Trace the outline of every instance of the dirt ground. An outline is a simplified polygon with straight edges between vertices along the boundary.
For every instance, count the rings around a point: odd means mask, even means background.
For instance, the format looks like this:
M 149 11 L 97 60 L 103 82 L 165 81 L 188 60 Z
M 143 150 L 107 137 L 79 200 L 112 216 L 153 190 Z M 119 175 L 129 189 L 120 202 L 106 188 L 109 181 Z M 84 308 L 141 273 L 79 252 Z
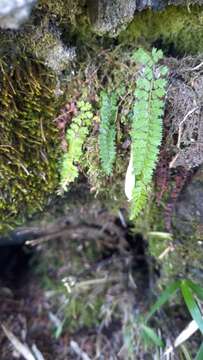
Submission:
M 153 259 L 148 255 L 147 244 L 141 235 L 130 228 L 126 222 L 124 209 L 115 214 L 110 213 L 98 203 L 81 206 L 54 220 L 49 212 L 49 222 L 47 219 L 13 233 L 12 238 L 26 236 L 28 240 L 24 246 L 1 246 L 0 263 L 0 360 L 26 359 L 31 360 L 134 360 L 157 359 L 156 350 L 151 350 L 142 345 L 140 338 L 139 315 L 145 313 L 156 297 L 156 282 L 160 275 L 159 269 Z M 174 304 L 172 308 L 172 322 L 169 313 L 162 311 L 161 320 L 164 324 L 162 335 L 171 343 L 188 322 L 188 317 L 184 308 Z M 26 346 L 31 355 L 22 356 L 22 345 Z M 179 355 L 174 355 L 174 359 L 179 359 Z M 135 350 L 131 354 L 131 346 Z M 156 330 L 158 323 L 154 323 Z
M 132 292 L 132 287 L 145 283 L 146 290 L 148 286 L 148 270 L 145 257 L 144 240 L 133 237 L 130 233 L 122 213 L 118 216 L 111 215 L 104 209 L 93 206 L 89 212 L 82 206 L 77 219 L 73 214 L 38 229 L 38 237 L 29 242 L 29 246 L 5 246 L 1 248 L 0 289 L 0 321 L 1 325 L 0 338 L 1 360 L 23 359 L 12 342 L 5 333 L 5 329 L 11 333 L 32 352 L 37 348 L 41 355 L 35 353 L 35 358 L 47 360 L 106 359 L 125 359 L 125 353 L 122 349 L 122 324 L 119 307 L 127 300 L 130 308 L 139 302 L 142 297 L 135 290 L 136 296 Z M 89 296 L 94 298 L 98 294 L 111 304 L 101 320 L 93 322 L 87 326 L 84 319 L 80 321 L 80 311 L 74 319 L 78 326 L 73 323 L 70 332 L 67 324 L 57 339 L 55 328 L 60 325 L 64 315 L 58 311 L 64 300 L 65 288 L 61 293 L 61 284 L 69 275 L 77 277 L 77 282 L 92 280 L 94 286 L 85 293 L 82 306 L 90 300 Z M 129 285 L 129 273 L 136 274 L 136 284 Z M 106 276 L 112 279 L 109 284 L 96 284 Z M 33 227 L 26 229 L 27 233 L 33 232 Z M 112 310 L 114 303 L 117 310 Z M 24 228 L 21 233 L 26 233 Z M 90 312 L 90 316 L 96 316 Z

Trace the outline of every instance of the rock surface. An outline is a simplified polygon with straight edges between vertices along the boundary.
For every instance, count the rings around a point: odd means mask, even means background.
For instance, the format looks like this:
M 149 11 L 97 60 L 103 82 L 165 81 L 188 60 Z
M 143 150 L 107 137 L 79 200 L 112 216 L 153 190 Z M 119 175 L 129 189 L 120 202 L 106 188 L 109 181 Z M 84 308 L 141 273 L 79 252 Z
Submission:
M 188 236 L 190 235 L 199 239 L 203 240 L 203 166 L 201 166 L 192 180 L 190 184 L 186 187 L 182 193 L 178 202 L 177 203 L 174 216 L 175 227 L 182 236 Z
M 6 29 L 17 29 L 23 21 L 27 19 L 30 13 L 31 8 L 32 6 L 35 2 L 35 0 L 0 0 L 0 27 Z
M 89 13 L 92 25 L 95 31 L 101 34 L 108 32 L 111 32 L 114 36 L 133 19 L 134 13 L 136 9 L 136 0 L 130 0 L 127 1 L 119 0 L 110 1 L 106 0 L 89 0 L 88 5 Z
M 177 6 L 178 5 L 183 5 L 187 6 L 188 5 L 187 1 L 183 0 L 151 0 L 137 0 L 136 3 L 136 10 L 140 11 L 145 9 L 147 8 L 151 8 L 154 10 L 160 10 L 165 8 L 168 6 L 173 5 Z M 192 0 L 190 3 L 190 5 L 196 4 L 201 5 L 203 2 L 202 0 Z
M 203 265 L 202 261 L 203 253 L 203 180 L 203 165 L 196 173 L 189 184 L 185 186 L 177 202 L 173 217 L 173 224 L 174 236 L 173 245 L 170 252 L 160 262 L 162 268 L 160 280 L 161 284 L 167 284 L 178 277 L 187 278 L 201 284 L 203 280 Z M 171 245 L 165 241 L 165 249 L 169 249 Z
M 87 0 L 88 11 L 92 26 L 95 32 L 101 35 L 107 33 L 113 37 L 119 34 L 132 20 L 134 16 L 136 11 L 141 11 L 147 9 L 151 9 L 155 11 L 164 9 L 168 6 L 173 5 L 183 5 L 188 6 L 186 0 L 121 0 Z M 196 4 L 201 5 L 203 4 L 203 0 L 191 0 L 190 5 Z

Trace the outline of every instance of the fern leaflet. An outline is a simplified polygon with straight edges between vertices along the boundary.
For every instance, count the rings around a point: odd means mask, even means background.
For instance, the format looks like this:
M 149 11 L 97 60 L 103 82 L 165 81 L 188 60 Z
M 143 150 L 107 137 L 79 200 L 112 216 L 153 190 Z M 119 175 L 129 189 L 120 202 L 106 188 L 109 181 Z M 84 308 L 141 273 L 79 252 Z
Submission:
M 115 126 L 115 122 L 117 111 L 117 95 L 113 92 L 109 94 L 103 91 L 100 95 L 101 99 L 100 119 L 99 142 L 99 146 L 100 156 L 102 168 L 106 175 L 111 175 L 114 161 L 116 156 L 115 142 L 116 134 Z

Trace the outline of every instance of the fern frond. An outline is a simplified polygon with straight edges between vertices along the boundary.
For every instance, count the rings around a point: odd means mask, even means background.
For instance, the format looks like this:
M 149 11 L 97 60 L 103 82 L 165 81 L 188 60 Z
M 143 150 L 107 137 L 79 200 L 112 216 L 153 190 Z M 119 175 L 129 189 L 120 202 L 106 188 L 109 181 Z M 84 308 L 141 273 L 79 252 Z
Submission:
M 139 181 L 137 182 L 132 194 L 132 200 L 131 215 L 131 219 L 135 219 L 139 214 L 143 208 L 147 200 L 149 192 L 150 192 L 150 187 L 145 185 L 143 182 Z M 136 204 L 136 206 L 133 206 L 133 204 Z
M 102 168 L 106 175 L 111 175 L 116 155 L 115 142 L 116 137 L 115 122 L 117 111 L 117 95 L 113 92 L 109 94 L 103 91 L 100 95 L 101 99 L 100 119 L 99 142 L 99 147 L 100 157 Z
M 78 171 L 78 163 L 82 155 L 82 148 L 87 136 L 89 132 L 89 127 L 91 124 L 93 116 L 92 107 L 90 103 L 82 101 L 77 102 L 78 111 L 79 109 L 78 114 L 72 120 L 71 124 L 66 133 L 66 137 L 68 145 L 68 149 L 67 153 L 63 155 L 61 163 L 60 178 L 60 188 L 58 194 L 62 193 L 67 190 L 69 184 L 75 180 L 78 176 L 79 172 Z
M 146 53 L 143 49 L 139 49 L 134 55 L 133 58 L 137 63 L 141 65 L 140 74 L 137 80 L 135 94 L 135 100 L 133 112 L 133 118 L 131 134 L 132 143 L 133 165 L 135 180 L 135 187 L 132 195 L 131 218 L 135 218 L 143 208 L 147 200 L 150 189 L 150 185 L 158 157 L 159 149 L 162 139 L 162 116 L 163 116 L 165 88 L 167 83 L 163 77 L 167 74 L 167 67 L 163 66 L 157 66 L 158 61 L 163 57 L 162 51 L 153 49 L 151 54 Z

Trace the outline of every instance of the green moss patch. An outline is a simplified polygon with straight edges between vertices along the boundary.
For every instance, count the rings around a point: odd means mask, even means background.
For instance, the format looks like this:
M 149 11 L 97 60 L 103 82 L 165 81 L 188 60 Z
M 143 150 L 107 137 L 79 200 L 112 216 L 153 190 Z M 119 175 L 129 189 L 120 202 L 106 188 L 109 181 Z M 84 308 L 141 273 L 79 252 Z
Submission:
M 30 58 L 28 54 L 20 55 L 19 54 L 11 60 L 2 56 L 0 59 L 0 85 L 1 89 L 0 104 L 1 111 L 0 116 L 0 181 L 1 185 L 0 200 L 0 215 L 1 219 L 0 230 L 15 225 L 24 218 L 38 210 L 48 201 L 48 197 L 56 187 L 58 182 L 57 165 L 58 152 L 57 148 L 58 140 L 58 135 L 56 127 L 53 121 L 56 112 L 57 102 L 54 92 L 56 83 L 53 74 L 48 72 L 44 65 L 34 59 Z
M 128 28 L 119 35 L 119 39 L 121 43 L 128 43 L 141 44 L 147 47 L 151 46 L 154 43 L 159 42 L 165 50 L 176 52 L 176 55 L 193 54 L 199 53 L 203 51 L 203 8 L 196 6 L 194 6 L 189 9 L 185 7 L 179 7 L 169 6 L 166 10 L 158 12 L 154 12 L 150 10 L 147 10 L 137 14 L 136 15 Z

